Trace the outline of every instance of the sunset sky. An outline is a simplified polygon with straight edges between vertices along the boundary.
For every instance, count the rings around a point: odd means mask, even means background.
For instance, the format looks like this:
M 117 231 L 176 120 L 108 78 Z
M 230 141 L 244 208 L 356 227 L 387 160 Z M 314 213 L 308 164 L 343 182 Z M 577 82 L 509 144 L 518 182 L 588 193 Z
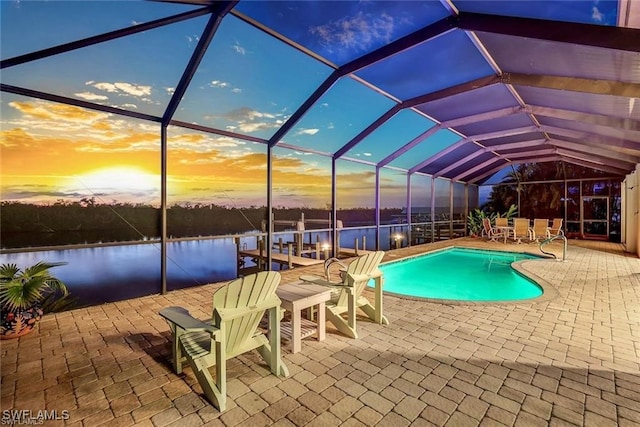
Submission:
M 73 202 L 91 196 L 104 203 L 121 202 L 160 204 L 160 133 L 159 124 L 5 93 L 0 100 L 1 200 L 48 203 L 61 199 Z M 230 14 L 223 21 L 173 118 L 268 140 L 334 69 Z M 1 70 L 3 83 L 161 117 L 208 20 L 200 17 Z M 326 153 L 336 152 L 398 101 L 495 73 L 463 31 L 456 30 L 339 80 L 281 140 L 287 144 Z M 440 1 L 390 2 L 312 2 L 245 2 L 235 8 L 339 66 L 449 14 Z M 173 127 L 169 127 L 168 180 L 169 203 L 211 203 L 242 206 L 266 204 L 266 145 Z M 164 2 L 113 1 L 0 1 L 2 60 L 197 8 Z M 274 205 L 324 207 L 331 201 L 330 157 L 276 147 L 274 165 Z M 536 2 L 455 2 L 470 11 L 561 19 L 615 25 L 617 1 L 600 1 L 544 2 Z M 403 110 L 347 153 L 347 157 L 376 163 L 436 124 L 416 111 Z M 373 206 L 374 167 L 340 160 L 338 207 Z M 461 139 L 460 135 L 443 129 L 390 164 L 405 170 Z M 406 174 L 392 169 L 383 175 L 383 206 L 405 206 Z M 379 92 L 362 83 L 363 78 L 383 90 Z

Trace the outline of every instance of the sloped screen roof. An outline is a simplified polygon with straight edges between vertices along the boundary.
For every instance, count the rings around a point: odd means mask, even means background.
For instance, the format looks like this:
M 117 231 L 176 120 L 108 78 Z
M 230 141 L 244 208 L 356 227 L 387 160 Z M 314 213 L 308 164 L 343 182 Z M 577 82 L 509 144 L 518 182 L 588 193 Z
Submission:
M 195 0 L 161 2 L 2 2 L 2 91 L 40 98 L 172 125 L 380 166 L 388 166 L 471 183 L 482 183 L 502 168 L 525 162 L 562 160 L 619 175 L 632 171 L 640 159 L 640 39 L 637 3 L 619 10 L 617 0 L 581 1 L 417 1 L 327 2 L 323 1 L 221 2 Z

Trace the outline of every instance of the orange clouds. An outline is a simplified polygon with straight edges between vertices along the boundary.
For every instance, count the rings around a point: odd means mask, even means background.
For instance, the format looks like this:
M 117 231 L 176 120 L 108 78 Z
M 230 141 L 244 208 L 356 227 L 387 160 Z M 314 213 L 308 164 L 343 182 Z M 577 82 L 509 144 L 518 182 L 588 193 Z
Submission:
M 138 179 L 135 174 L 127 175 L 126 180 L 132 182 L 130 192 L 123 185 L 123 180 L 118 180 L 118 185 L 88 185 L 101 189 L 105 200 L 112 200 L 136 202 L 142 199 L 134 192 L 140 188 L 134 184 L 144 178 L 160 174 L 160 125 L 65 105 L 34 100 L 30 101 L 12 101 L 7 104 L 15 114 L 3 117 L 0 135 L 3 199 L 48 202 L 60 198 L 76 200 L 80 196 L 77 188 L 71 188 L 68 184 L 85 176 L 96 180 L 109 175 L 98 171 L 141 170 Z M 168 136 L 167 176 L 169 203 L 188 201 L 194 203 L 228 203 L 231 192 L 237 205 L 264 204 L 266 199 L 267 158 L 265 145 L 238 140 L 224 136 L 208 134 L 171 127 Z M 331 167 L 329 158 L 278 148 L 274 154 L 272 168 L 275 203 L 280 206 L 325 206 L 331 197 Z M 366 193 L 370 194 L 374 173 L 371 169 L 359 171 L 357 166 L 354 172 L 342 173 L 339 178 L 346 207 L 363 205 L 352 191 L 367 188 Z M 149 197 L 158 198 L 155 194 L 147 193 Z
M 8 104 L 13 108 L 32 118 L 43 120 L 60 120 L 74 122 L 83 122 L 85 123 L 103 119 L 109 116 L 109 114 L 85 109 L 69 105 L 50 103 L 40 101 L 26 102 L 21 102 L 15 101 Z

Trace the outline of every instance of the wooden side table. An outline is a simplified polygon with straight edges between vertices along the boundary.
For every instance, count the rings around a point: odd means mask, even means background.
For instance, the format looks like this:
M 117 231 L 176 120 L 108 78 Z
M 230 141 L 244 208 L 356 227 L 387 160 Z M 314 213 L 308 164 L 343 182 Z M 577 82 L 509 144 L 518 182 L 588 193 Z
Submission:
M 325 302 L 330 299 L 331 289 L 325 286 L 299 283 L 288 284 L 279 286 L 276 293 L 281 300 L 281 307 L 291 313 L 291 322 L 281 321 L 281 335 L 290 339 L 292 353 L 298 353 L 301 349 L 301 340 L 306 337 L 316 334 L 318 341 L 325 340 L 325 326 L 326 322 L 325 309 Z M 312 307 L 317 305 L 317 318 L 315 322 L 302 318 L 301 311 Z

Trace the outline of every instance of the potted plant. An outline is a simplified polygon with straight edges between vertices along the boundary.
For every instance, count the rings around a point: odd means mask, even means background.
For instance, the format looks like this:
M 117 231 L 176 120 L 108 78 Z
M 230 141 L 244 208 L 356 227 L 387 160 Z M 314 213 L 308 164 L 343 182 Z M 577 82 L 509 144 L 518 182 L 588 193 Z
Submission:
M 66 264 L 67 263 L 50 263 L 41 261 L 33 265 L 22 269 L 15 264 L 1 264 L 0 269 L 0 304 L 1 312 L 0 339 L 6 339 L 18 337 L 29 333 L 35 326 L 45 311 L 58 311 L 68 308 L 70 302 L 66 299 L 69 294 L 67 287 L 62 281 L 52 275 L 49 270 L 54 267 Z

